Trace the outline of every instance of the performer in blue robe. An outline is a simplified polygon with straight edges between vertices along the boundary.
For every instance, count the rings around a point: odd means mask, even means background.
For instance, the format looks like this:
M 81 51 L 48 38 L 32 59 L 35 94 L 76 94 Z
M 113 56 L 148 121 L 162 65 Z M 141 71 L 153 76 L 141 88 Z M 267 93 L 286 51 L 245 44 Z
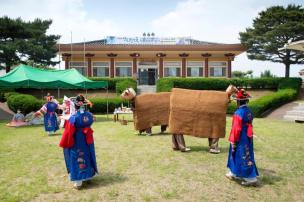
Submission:
M 82 182 L 90 179 L 97 173 L 98 173 L 95 154 L 93 135 L 93 131 L 91 128 L 93 121 L 93 115 L 89 112 L 85 110 L 84 106 L 86 102 L 83 96 L 79 95 L 76 99 L 75 104 L 77 111 L 66 123 L 63 135 L 59 145 L 63 148 L 64 155 L 67 171 L 70 175 L 70 180 L 74 182 L 74 187 L 78 189 L 82 186 Z
M 228 167 L 229 171 L 226 175 L 227 178 L 232 179 L 237 179 L 242 180 L 242 185 L 256 185 L 257 181 L 258 171 L 255 163 L 253 145 L 253 129 L 252 127 L 253 115 L 247 104 L 249 100 L 250 96 L 244 89 L 240 89 L 235 98 L 237 101 L 238 108 L 234 114 L 232 120 L 232 127 L 229 138 L 230 144 L 227 167 Z
M 44 123 L 45 131 L 50 135 L 55 132 L 59 129 L 58 124 L 57 118 L 56 111 L 59 107 L 58 103 L 56 101 L 53 96 L 51 96 L 48 92 L 48 94 L 46 97 L 47 103 L 43 105 L 43 107 L 37 112 L 34 114 L 37 116 L 41 114 L 44 114 Z

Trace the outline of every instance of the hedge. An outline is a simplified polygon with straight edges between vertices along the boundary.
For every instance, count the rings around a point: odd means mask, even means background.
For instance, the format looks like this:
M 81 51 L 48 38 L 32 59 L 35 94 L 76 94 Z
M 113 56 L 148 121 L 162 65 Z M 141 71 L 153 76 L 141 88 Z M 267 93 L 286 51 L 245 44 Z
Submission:
M 280 90 L 273 94 L 264 96 L 256 100 L 252 101 L 250 101 L 248 105 L 249 107 L 252 111 L 255 117 L 263 117 L 267 111 L 269 111 L 281 106 L 297 98 L 297 91 L 294 89 L 282 89 L 284 90 Z M 237 102 L 231 102 L 228 106 L 227 113 L 229 114 L 233 114 L 237 108 L 236 103 Z
M 126 88 L 130 88 L 131 86 L 136 92 L 137 88 L 137 85 L 135 80 L 124 80 L 122 81 L 118 81 L 116 84 L 116 92 L 117 94 L 121 94 Z
M 122 78 L 117 78 L 101 77 L 91 77 L 88 79 L 95 81 L 107 81 L 108 83 L 108 89 L 111 90 L 116 90 L 117 94 L 118 93 L 116 89 L 117 85 L 118 82 L 127 81 L 130 83 L 132 83 L 132 86 L 134 86 L 136 90 L 137 86 L 137 84 L 136 80 L 130 77 Z
M 250 79 L 246 78 L 240 79 L 213 78 L 162 78 L 157 81 L 157 92 L 170 92 L 173 87 L 197 90 L 224 90 L 231 84 L 232 84 L 238 87 L 257 89 L 276 89 L 289 88 L 298 89 L 301 85 L 301 78 L 260 78 Z
M 33 111 L 38 111 L 36 110 L 40 109 L 43 104 L 43 101 L 41 100 L 36 99 L 35 97 L 31 95 L 21 94 L 12 94 L 14 95 L 10 95 L 7 99 L 7 103 L 9 108 L 16 113 L 19 108 L 23 114 L 27 114 Z
M 93 107 L 89 110 L 93 113 L 106 113 L 107 111 L 107 99 L 105 98 L 94 98 L 89 100 L 93 103 Z M 109 110 L 108 108 L 109 112 L 110 113 L 114 112 L 114 109 L 120 107 L 121 107 L 122 102 L 124 106 L 128 106 L 128 102 L 127 101 L 123 101 L 122 99 L 118 97 L 119 98 L 108 98 Z

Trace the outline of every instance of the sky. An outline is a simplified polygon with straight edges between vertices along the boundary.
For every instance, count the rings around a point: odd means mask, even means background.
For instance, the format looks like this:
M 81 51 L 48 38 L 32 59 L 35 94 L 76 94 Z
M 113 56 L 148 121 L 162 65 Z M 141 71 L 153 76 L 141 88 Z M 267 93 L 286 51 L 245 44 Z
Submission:
M 143 0 L 68 0 L 0 0 L 0 16 L 6 15 L 13 18 L 20 17 L 25 20 L 32 20 L 36 18 L 48 19 L 52 19 L 53 23 L 48 31 L 49 34 L 54 34 L 61 35 L 60 43 L 70 43 L 72 34 L 72 42 L 78 42 L 102 39 L 107 36 L 126 36 L 130 37 L 141 36 L 143 32 L 153 32 L 159 37 L 189 37 L 204 41 L 223 43 L 240 43 L 239 38 L 239 32 L 245 31 L 246 28 L 252 26 L 253 19 L 257 16 L 260 11 L 264 10 L 268 7 L 276 5 L 281 5 L 285 6 L 291 4 L 304 5 L 304 0 L 232 0 L 228 1 L 222 0 L 151 0 L 147 1 Z M 278 76 L 284 76 L 285 72 L 284 64 L 252 60 L 248 60 L 245 52 L 235 58 L 235 60 L 232 64 L 232 70 L 253 70 L 255 76 L 259 76 L 261 71 L 268 70 Z M 292 65 L 290 75 L 297 76 L 300 69 L 304 69 L 304 65 Z

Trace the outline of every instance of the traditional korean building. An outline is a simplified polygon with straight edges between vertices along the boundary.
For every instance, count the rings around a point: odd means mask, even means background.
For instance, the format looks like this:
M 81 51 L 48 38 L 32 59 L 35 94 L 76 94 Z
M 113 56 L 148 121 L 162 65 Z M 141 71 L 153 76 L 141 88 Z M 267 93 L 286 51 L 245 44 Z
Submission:
M 84 75 L 90 77 L 131 77 L 138 78 L 138 85 L 155 85 L 156 79 L 164 77 L 231 77 L 232 66 L 232 62 L 235 56 L 245 51 L 245 48 L 240 44 L 231 44 L 213 43 L 196 40 L 187 37 L 173 38 L 160 38 L 152 36 L 150 37 L 136 37 L 132 38 L 124 37 L 107 37 L 104 39 L 82 43 L 62 44 L 58 44 L 59 53 L 65 63 L 65 69 L 74 68 L 81 72 Z

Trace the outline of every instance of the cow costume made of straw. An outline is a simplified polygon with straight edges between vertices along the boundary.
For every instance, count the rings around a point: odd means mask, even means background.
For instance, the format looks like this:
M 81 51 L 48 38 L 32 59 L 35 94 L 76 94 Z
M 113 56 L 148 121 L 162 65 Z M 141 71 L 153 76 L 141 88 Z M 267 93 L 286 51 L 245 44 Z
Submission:
M 120 95 L 124 99 L 130 101 L 132 112 L 133 110 L 134 122 L 135 130 L 138 130 L 140 134 L 146 130 L 147 135 L 151 135 L 152 133 L 151 127 L 156 126 L 161 126 L 161 134 L 166 130 L 168 123 L 170 99 L 170 93 L 157 93 L 145 94 L 136 96 L 136 92 L 132 88 L 128 88 Z
M 230 96 L 238 90 L 234 86 L 230 85 L 225 92 L 206 90 L 193 90 L 173 88 L 171 93 L 160 93 L 146 94 L 137 96 L 133 89 L 129 88 L 124 91 L 121 96 L 123 99 L 130 100 L 134 108 L 134 121 L 136 130 L 141 130 L 158 125 L 169 125 L 169 131 L 174 135 L 172 136 L 173 150 L 189 151 L 185 144 L 183 134 L 203 138 L 208 138 L 209 142 L 209 152 L 214 153 L 219 153 L 218 142 L 220 138 L 225 138 L 226 118 L 226 113 L 228 104 L 230 101 Z

